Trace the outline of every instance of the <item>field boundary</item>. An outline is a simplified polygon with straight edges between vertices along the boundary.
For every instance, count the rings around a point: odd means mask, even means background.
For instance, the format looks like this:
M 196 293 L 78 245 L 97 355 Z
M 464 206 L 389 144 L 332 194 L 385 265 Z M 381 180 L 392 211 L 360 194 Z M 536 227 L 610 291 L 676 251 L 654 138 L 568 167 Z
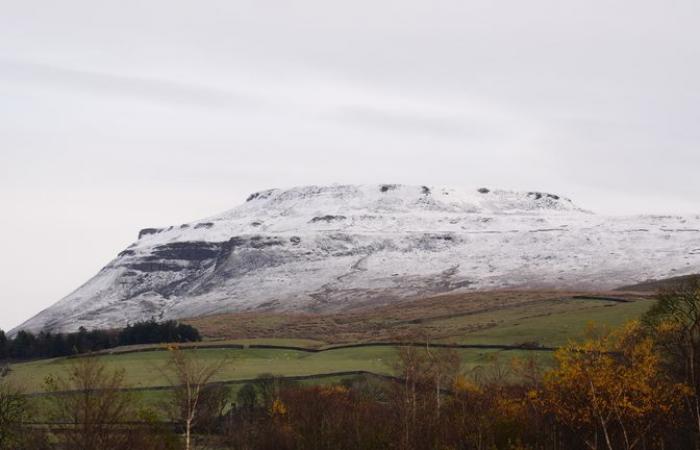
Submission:
M 464 349 L 501 350 L 508 351 L 520 350 L 529 351 L 542 351 L 551 352 L 556 351 L 559 347 L 542 346 L 532 343 L 515 345 L 497 344 L 456 344 L 434 343 L 402 342 L 372 342 L 345 344 L 317 348 L 268 344 L 234 344 L 188 345 L 180 347 L 181 350 L 229 349 L 240 350 L 252 349 L 273 350 L 285 350 L 312 353 L 318 353 L 346 349 L 369 347 L 422 347 Z M 101 356 L 121 355 L 137 353 L 167 351 L 170 344 L 161 344 L 146 348 L 105 351 L 101 351 L 67 356 L 67 359 Z
M 233 380 L 218 381 L 207 383 L 206 386 L 225 386 L 277 380 L 288 381 L 303 381 L 338 377 L 361 376 L 371 376 L 388 380 L 401 381 L 401 378 L 391 375 L 362 370 L 344 371 L 305 375 L 261 377 Z M 162 386 L 142 387 L 130 387 L 117 389 L 118 392 L 136 392 L 159 391 L 168 391 L 183 387 L 184 385 L 166 385 Z M 46 392 L 40 392 L 25 394 L 25 397 L 33 398 L 58 395 L 56 396 L 84 393 L 84 390 L 64 390 L 66 391 Z M 98 389 L 92 392 L 103 392 Z
M 612 302 L 621 303 L 632 303 L 638 300 L 632 300 L 620 297 L 605 296 L 585 295 L 575 295 L 570 298 L 577 300 L 595 300 Z

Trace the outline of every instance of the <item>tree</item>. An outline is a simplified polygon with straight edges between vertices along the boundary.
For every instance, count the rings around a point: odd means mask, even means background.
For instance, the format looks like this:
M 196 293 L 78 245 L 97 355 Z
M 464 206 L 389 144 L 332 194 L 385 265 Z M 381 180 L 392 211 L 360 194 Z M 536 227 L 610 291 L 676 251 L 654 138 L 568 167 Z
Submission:
M 645 446 L 647 439 L 652 432 L 671 419 L 686 392 L 683 386 L 668 379 L 662 370 L 659 354 L 654 350 L 653 340 L 644 334 L 639 322 L 631 322 L 616 332 L 597 335 L 590 333 L 591 337 L 581 344 L 571 344 L 555 352 L 556 367 L 545 374 L 541 391 L 532 391 L 533 398 L 560 423 L 581 437 L 590 449 L 597 449 L 600 441 L 610 450 L 621 448 L 629 450 Z
M 35 356 L 35 351 L 36 337 L 30 332 L 20 330 L 11 342 L 9 346 L 9 356 L 13 358 L 20 359 L 27 358 Z
M 409 345 L 398 347 L 398 359 L 394 369 L 400 381 L 391 385 L 390 400 L 397 424 L 400 428 L 400 448 L 434 448 L 439 433 L 437 429 L 439 424 L 444 391 L 449 389 L 460 370 L 460 359 L 455 351 L 448 349 L 435 349 L 426 344 L 425 348 Z
M 128 345 L 152 343 L 195 342 L 202 339 L 197 329 L 189 325 L 179 323 L 172 320 L 160 323 L 156 322 L 154 318 L 147 321 L 138 322 L 130 324 L 119 333 L 118 340 L 120 345 Z
M 32 411 L 24 391 L 14 383 L 8 380 L 8 376 L 11 372 L 10 367 L 0 367 L 0 450 L 45 450 L 50 449 L 47 437 L 47 433 L 43 430 L 33 430 L 26 427 L 28 421 L 32 416 Z
M 664 361 L 668 370 L 677 380 L 685 382 L 692 390 L 688 405 L 688 409 L 693 419 L 693 425 L 696 431 L 696 446 L 700 445 L 700 278 L 692 278 L 660 291 L 657 296 L 658 302 L 643 316 L 643 322 L 655 337 L 657 344 L 662 350 Z
M 21 390 L 7 381 L 5 377 L 0 374 L 0 450 L 17 448 L 21 435 L 21 424 L 26 419 L 27 407 L 26 399 Z
M 250 383 L 247 383 L 238 390 L 237 397 L 237 407 L 241 410 L 247 413 L 251 413 L 256 408 L 258 404 L 257 393 L 256 389 L 254 385 Z
M 8 351 L 8 340 L 6 336 L 4 331 L 0 328 L 0 360 L 7 358 L 9 356 Z
M 192 354 L 182 350 L 176 346 L 169 346 L 169 360 L 164 371 L 174 389 L 173 402 L 175 419 L 182 423 L 184 430 L 185 450 L 192 450 L 192 431 L 195 425 L 199 422 L 201 410 L 203 405 L 207 386 L 222 369 L 227 360 L 218 359 L 208 363 L 196 358 Z
M 48 392 L 54 395 L 49 395 L 49 414 L 55 422 L 71 424 L 72 428 L 61 436 L 65 439 L 67 447 L 76 450 L 114 450 L 128 448 L 128 434 L 117 429 L 134 416 L 133 397 L 125 391 L 124 370 L 108 371 L 105 365 L 96 357 L 85 357 L 74 360 L 65 373 L 57 376 L 53 375 L 47 377 L 45 384 Z
M 158 343 L 167 342 L 189 342 L 200 341 L 201 337 L 197 329 L 191 326 L 173 321 L 157 323 L 155 319 L 130 325 L 120 331 L 95 329 L 89 331 L 81 326 L 77 332 L 64 334 L 41 331 L 38 335 L 22 330 L 18 332 L 14 339 L 8 339 L 0 329 L 0 359 L 11 357 L 15 359 L 22 359 L 44 357 L 54 357 L 91 352 L 123 345 Z

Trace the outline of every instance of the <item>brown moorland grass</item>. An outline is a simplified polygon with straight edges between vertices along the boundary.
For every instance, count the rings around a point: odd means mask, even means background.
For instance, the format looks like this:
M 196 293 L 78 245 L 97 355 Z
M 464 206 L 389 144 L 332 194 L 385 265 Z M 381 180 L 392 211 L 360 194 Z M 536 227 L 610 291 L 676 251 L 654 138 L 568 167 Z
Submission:
M 597 319 L 601 316 L 624 319 L 633 318 L 652 304 L 650 293 L 626 292 L 587 292 L 532 290 L 524 291 L 501 290 L 485 292 L 475 292 L 441 295 L 419 300 L 407 300 L 377 307 L 366 307 L 346 312 L 323 314 L 252 312 L 221 314 L 188 319 L 183 321 L 197 327 L 206 338 L 214 340 L 234 339 L 284 339 L 305 340 L 328 344 L 401 341 L 409 339 L 426 338 L 437 341 L 462 343 L 473 342 L 478 336 L 490 342 L 489 331 L 498 331 L 503 344 L 519 344 L 517 336 L 509 336 L 501 330 L 532 323 L 541 328 L 546 341 L 547 329 L 558 322 L 585 325 L 586 318 Z M 529 338 L 525 332 L 522 339 Z

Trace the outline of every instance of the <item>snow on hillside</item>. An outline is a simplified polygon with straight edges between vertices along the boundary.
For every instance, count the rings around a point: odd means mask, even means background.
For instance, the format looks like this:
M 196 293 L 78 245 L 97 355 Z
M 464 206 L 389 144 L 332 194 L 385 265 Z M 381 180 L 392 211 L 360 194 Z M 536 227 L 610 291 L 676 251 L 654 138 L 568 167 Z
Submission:
M 336 311 L 444 292 L 512 287 L 539 287 L 606 289 L 650 279 L 700 272 L 700 216 L 654 216 L 610 217 L 596 215 L 575 206 L 569 199 L 548 193 L 399 185 L 332 185 L 265 191 L 252 194 L 243 205 L 218 215 L 192 223 L 142 230 L 138 240 L 79 289 L 17 328 L 71 331 L 80 327 L 112 327 L 151 317 L 166 319 L 235 311 Z

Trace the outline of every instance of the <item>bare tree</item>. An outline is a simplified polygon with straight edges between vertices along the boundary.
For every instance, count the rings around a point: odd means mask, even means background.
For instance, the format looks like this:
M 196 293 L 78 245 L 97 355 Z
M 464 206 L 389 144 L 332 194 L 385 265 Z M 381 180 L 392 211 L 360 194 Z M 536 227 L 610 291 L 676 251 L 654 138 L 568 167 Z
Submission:
M 27 407 L 26 399 L 23 394 L 22 390 L 7 380 L 6 376 L 10 371 L 9 367 L 0 367 L 0 449 L 5 449 L 16 448 L 18 442 L 20 438 L 20 426 L 26 417 Z
M 69 448 L 77 450 L 89 450 L 98 449 L 105 450 L 126 448 L 127 434 L 117 429 L 134 416 L 132 395 L 125 391 L 124 370 L 109 371 L 97 357 L 77 358 L 68 368 L 65 374 L 48 376 L 45 383 L 49 394 L 49 412 L 54 421 L 71 425 L 71 429 L 61 435 Z
M 692 413 L 696 434 L 700 437 L 700 278 L 690 278 L 669 287 L 661 289 L 657 295 L 658 301 L 644 316 L 643 321 L 655 334 L 657 344 L 661 346 L 670 372 L 678 379 L 686 383 L 693 390 L 692 395 L 688 399 L 688 408 Z M 696 438 L 696 448 L 700 448 L 700 438 Z
M 227 359 L 218 359 L 211 362 L 205 362 L 197 358 L 189 351 L 184 351 L 176 346 L 169 346 L 170 357 L 164 372 L 169 380 L 171 385 L 175 387 L 173 398 L 174 412 L 177 420 L 183 424 L 184 432 L 185 450 L 193 449 L 192 436 L 192 430 L 200 418 L 205 396 L 207 391 L 206 387 L 222 369 L 226 363 Z
M 393 410 L 400 428 L 401 441 L 398 446 L 403 449 L 418 448 L 431 448 L 436 442 L 440 418 L 442 412 L 444 391 L 449 390 L 455 378 L 460 372 L 460 356 L 452 349 L 439 349 L 431 347 L 426 339 L 426 347 L 417 347 L 410 344 L 398 347 L 398 357 L 394 367 L 398 380 L 392 384 L 389 395 Z

